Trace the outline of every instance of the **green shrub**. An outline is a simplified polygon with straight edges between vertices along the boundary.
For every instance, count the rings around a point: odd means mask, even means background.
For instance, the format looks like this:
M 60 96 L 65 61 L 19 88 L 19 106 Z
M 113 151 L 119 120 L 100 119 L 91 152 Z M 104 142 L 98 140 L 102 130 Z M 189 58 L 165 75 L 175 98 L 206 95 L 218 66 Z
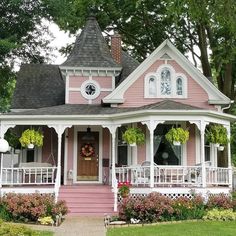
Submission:
M 24 226 L 15 225 L 8 223 L 3 223 L 1 220 L 0 223 L 0 235 L 3 236 L 38 236 L 40 235 L 39 232 L 36 231 L 31 229 Z
M 63 215 L 67 214 L 68 209 L 67 208 L 64 201 L 59 201 L 55 204 L 55 199 L 53 195 L 49 194 L 42 194 L 38 193 L 30 194 L 24 194 L 8 193 L 3 196 L 1 200 L 1 207 L 2 211 L 3 219 L 8 220 L 28 222 L 29 221 L 37 222 L 38 218 L 47 216 L 51 216 L 55 222 L 56 215 Z
M 213 209 L 209 211 L 208 211 L 204 217 L 202 218 L 205 220 L 209 220 L 214 221 L 218 220 L 219 221 L 232 221 L 236 220 L 236 212 L 232 212 L 234 211 L 231 209 L 223 210 L 217 209 Z

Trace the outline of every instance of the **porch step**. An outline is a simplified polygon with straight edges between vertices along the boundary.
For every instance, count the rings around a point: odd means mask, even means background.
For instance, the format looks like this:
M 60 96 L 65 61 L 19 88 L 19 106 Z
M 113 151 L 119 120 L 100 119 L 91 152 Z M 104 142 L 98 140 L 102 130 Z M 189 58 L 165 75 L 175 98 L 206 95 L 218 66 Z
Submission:
M 65 200 L 69 209 L 69 216 L 104 216 L 104 214 L 116 214 L 113 212 L 114 200 L 114 196 L 111 190 L 111 186 L 97 185 L 91 185 L 86 184 L 86 185 L 63 186 L 61 186 L 59 193 L 59 200 Z

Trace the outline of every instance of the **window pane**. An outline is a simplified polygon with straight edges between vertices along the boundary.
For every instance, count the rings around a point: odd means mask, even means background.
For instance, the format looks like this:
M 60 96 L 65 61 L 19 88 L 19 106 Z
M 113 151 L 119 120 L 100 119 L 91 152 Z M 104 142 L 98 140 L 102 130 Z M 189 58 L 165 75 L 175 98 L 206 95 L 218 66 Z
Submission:
M 149 78 L 149 85 L 148 83 L 149 89 L 149 95 L 152 96 L 156 96 L 156 91 L 157 93 L 156 86 L 156 81 L 154 77 L 150 77 L 152 78 Z
M 176 91 L 177 95 L 183 95 L 183 82 L 181 78 L 178 78 L 176 82 Z
M 161 73 L 161 94 L 164 95 L 170 95 L 171 93 L 171 75 L 170 71 L 166 68 L 165 67 Z

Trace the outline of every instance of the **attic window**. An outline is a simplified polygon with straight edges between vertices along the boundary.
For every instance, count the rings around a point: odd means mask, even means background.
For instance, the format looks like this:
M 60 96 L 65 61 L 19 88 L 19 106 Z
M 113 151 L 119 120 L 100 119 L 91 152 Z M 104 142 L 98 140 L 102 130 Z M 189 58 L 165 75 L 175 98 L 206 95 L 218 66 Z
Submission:
M 163 64 L 158 68 L 156 72 L 150 73 L 147 74 L 144 80 L 145 80 L 144 95 L 145 98 L 187 98 L 187 78 L 184 74 L 180 73 L 176 73 L 175 68 L 168 64 Z
M 92 80 L 88 80 L 84 82 L 81 86 L 81 93 L 84 98 L 89 99 L 93 99 L 97 98 L 100 94 L 100 88 L 99 84 L 96 81 Z

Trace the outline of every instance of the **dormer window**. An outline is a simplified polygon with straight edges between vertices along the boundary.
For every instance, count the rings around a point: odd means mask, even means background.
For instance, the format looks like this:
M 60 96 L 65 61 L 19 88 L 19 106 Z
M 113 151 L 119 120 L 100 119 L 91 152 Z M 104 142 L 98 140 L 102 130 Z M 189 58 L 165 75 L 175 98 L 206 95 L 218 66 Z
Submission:
M 145 80 L 145 93 L 144 97 L 147 98 L 166 98 L 164 97 L 171 98 L 186 98 L 187 96 L 187 79 L 185 75 L 181 73 L 176 73 L 174 68 L 171 65 L 165 64 L 159 67 L 155 73 L 150 73 L 146 75 Z

